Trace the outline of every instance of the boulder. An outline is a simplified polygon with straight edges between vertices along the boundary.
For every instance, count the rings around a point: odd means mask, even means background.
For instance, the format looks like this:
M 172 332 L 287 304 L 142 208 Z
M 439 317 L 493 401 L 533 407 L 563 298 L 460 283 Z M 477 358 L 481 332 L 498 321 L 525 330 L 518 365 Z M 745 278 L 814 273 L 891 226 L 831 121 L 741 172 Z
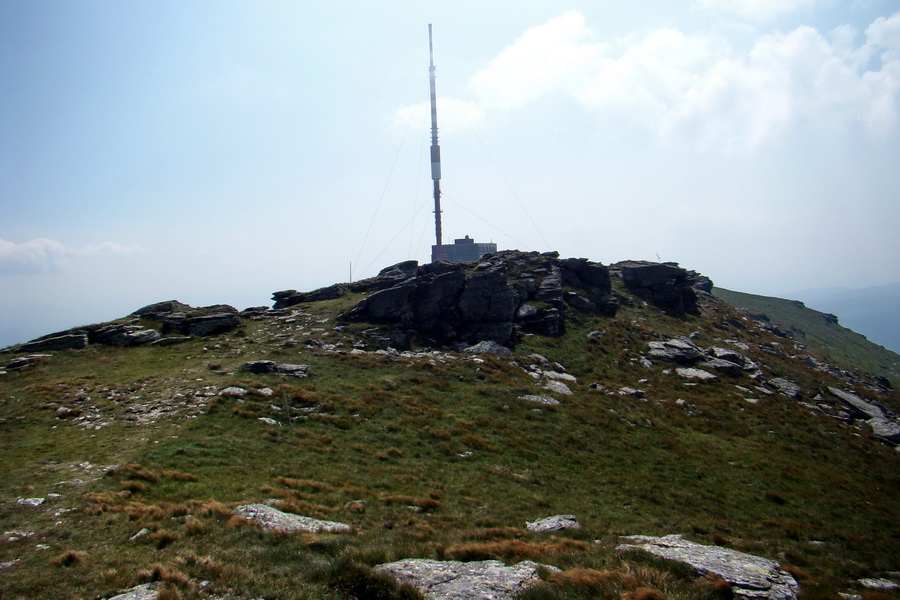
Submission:
M 828 387 L 829 391 L 840 399 L 858 415 L 863 416 L 869 419 L 880 419 L 885 417 L 884 411 L 878 406 L 866 401 L 851 393 L 832 387 Z
M 871 428 L 874 435 L 884 441 L 894 445 L 900 444 L 900 420 L 883 417 L 876 417 L 868 420 L 867 423 Z
M 337 522 L 326 521 L 284 512 L 265 504 L 250 504 L 237 506 L 233 511 L 235 515 L 256 522 L 264 529 L 288 532 L 318 533 L 322 532 L 331 533 L 344 533 L 352 531 L 349 525 Z
M 716 379 L 716 375 L 702 369 L 691 367 L 677 367 L 676 372 L 679 376 L 690 379 L 709 380 Z
M 576 529 L 581 527 L 575 515 L 556 515 L 526 523 L 526 529 L 532 532 L 550 532 L 568 529 Z
M 528 560 L 510 566 L 496 560 L 475 561 L 471 562 L 444 561 L 410 558 L 394 562 L 378 565 L 373 570 L 390 576 L 402 583 L 409 583 L 419 590 L 427 600 L 511 600 L 526 589 L 539 581 L 538 568 L 543 566 Z M 553 567 L 543 567 L 555 572 L 560 570 Z
M 513 353 L 509 349 L 493 341 L 482 341 L 472 346 L 465 348 L 464 352 L 471 354 L 487 354 L 496 355 L 509 356 Z
M 780 569 L 776 561 L 717 546 L 707 546 L 685 540 L 679 535 L 671 535 L 663 537 L 641 536 L 632 536 L 625 538 L 636 543 L 617 546 L 618 551 L 640 550 L 665 559 L 688 565 L 702 575 L 713 574 L 729 582 L 735 595 L 740 598 L 774 600 L 797 600 L 799 587 L 795 579 L 788 573 Z
M 702 357 L 703 353 L 699 347 L 686 337 L 676 338 L 661 342 L 653 341 L 647 343 L 650 349 L 649 356 L 656 359 L 683 364 L 690 364 Z
M 802 389 L 796 382 L 783 378 L 772 378 L 767 383 L 778 390 L 780 393 L 789 398 L 799 398 L 801 394 Z
M 252 373 L 259 374 L 271 373 L 291 376 L 300 378 L 304 378 L 308 376 L 308 365 L 291 364 L 281 363 L 269 360 L 258 360 L 245 363 L 245 368 Z

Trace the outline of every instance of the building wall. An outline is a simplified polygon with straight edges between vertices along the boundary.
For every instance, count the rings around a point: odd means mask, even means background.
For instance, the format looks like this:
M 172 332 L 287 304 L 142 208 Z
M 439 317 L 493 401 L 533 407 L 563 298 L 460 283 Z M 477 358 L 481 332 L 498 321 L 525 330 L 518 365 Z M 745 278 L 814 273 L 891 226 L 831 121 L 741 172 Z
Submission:
M 497 252 L 497 247 L 496 243 L 477 243 L 472 239 L 467 236 L 464 238 L 455 240 L 454 244 L 442 244 L 443 256 L 443 260 L 448 261 L 476 261 L 484 255 Z M 432 262 L 436 262 L 437 246 L 433 244 L 432 249 Z

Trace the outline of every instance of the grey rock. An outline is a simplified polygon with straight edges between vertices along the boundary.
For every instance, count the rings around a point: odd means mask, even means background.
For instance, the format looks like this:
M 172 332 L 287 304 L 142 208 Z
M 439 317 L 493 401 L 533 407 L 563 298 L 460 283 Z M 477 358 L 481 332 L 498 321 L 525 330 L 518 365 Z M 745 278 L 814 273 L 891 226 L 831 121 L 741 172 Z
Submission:
M 872 429 L 874 435 L 891 444 L 900 444 L 900 420 L 884 417 L 878 417 L 867 420 L 867 423 Z
M 702 575 L 710 573 L 718 576 L 732 584 L 734 594 L 740 598 L 775 600 L 794 600 L 798 597 L 799 586 L 790 574 L 780 569 L 776 561 L 716 546 L 706 546 L 685 540 L 679 535 L 671 535 L 663 537 L 641 536 L 632 536 L 625 538 L 637 543 L 617 546 L 617 551 L 641 550 L 662 558 L 689 565 Z
M 150 583 L 139 585 L 130 589 L 125 592 L 112 597 L 108 600 L 157 600 L 159 595 L 155 588 L 157 583 Z
M 716 379 L 716 375 L 702 369 L 691 367 L 677 367 L 676 372 L 679 376 L 690 379 L 709 380 Z
M 551 392 L 565 395 L 569 396 L 574 394 L 569 387 L 565 384 L 560 381 L 554 380 L 550 380 L 545 383 L 544 387 Z
M 175 300 L 171 300 L 154 303 L 141 308 L 131 313 L 131 316 L 141 316 L 167 313 L 186 310 L 192 308 L 188 305 Z
M 22 368 L 34 364 L 39 361 L 53 356 L 49 354 L 32 354 L 27 356 L 19 357 L 10 361 L 6 366 L 7 369 L 13 370 Z
M 642 261 L 626 261 L 611 265 L 611 271 L 620 275 L 629 290 L 668 313 L 679 316 L 686 313 L 699 314 L 696 292 L 693 287 L 693 283 L 698 280 L 696 274 L 690 275 L 676 263 L 654 263 Z
M 581 528 L 575 515 L 555 515 L 526 523 L 526 529 L 533 532 L 548 532 Z
M 485 354 L 494 355 L 511 356 L 512 354 L 511 350 L 493 341 L 486 340 L 464 349 L 464 352 L 471 354 Z
M 77 350 L 87 347 L 88 343 L 88 334 L 84 330 L 79 332 L 56 334 L 52 337 L 45 337 L 36 339 L 21 345 L 16 348 L 16 352 L 31 353 L 68 350 L 73 349 Z
M 308 376 L 308 365 L 280 363 L 268 360 L 258 360 L 245 363 L 245 368 L 252 373 L 259 374 L 272 373 L 285 375 L 302 378 Z
M 860 585 L 869 589 L 892 590 L 900 589 L 900 584 L 891 580 L 882 578 L 867 578 L 858 580 Z
M 689 339 L 683 337 L 681 338 L 676 338 L 661 342 L 654 341 L 648 342 L 650 357 L 671 362 L 682 364 L 690 364 L 697 360 L 703 356 L 701 349 Z
M 160 332 L 154 329 L 146 329 L 141 326 L 134 325 L 112 324 L 100 328 L 94 331 L 91 337 L 92 342 L 110 346 L 134 346 L 146 343 L 151 343 L 161 338 Z
M 713 357 L 701 362 L 696 365 L 705 369 L 710 369 L 726 375 L 736 377 L 744 374 L 744 369 L 743 365 L 727 360 Z
M 336 533 L 351 532 L 350 526 L 338 522 L 326 521 L 284 512 L 265 504 L 249 504 L 238 506 L 233 510 L 234 514 L 240 517 L 257 522 L 263 529 L 291 532 L 317 533 L 321 532 Z
M 851 393 L 843 391 L 837 388 L 829 387 L 829 391 L 840 399 L 857 413 L 871 419 L 879 419 L 885 417 L 884 411 L 878 406 L 866 401 Z
M 543 395 L 525 395 L 518 398 L 525 401 L 544 405 L 553 406 L 562 404 L 557 400 L 549 396 Z
M 783 378 L 773 378 L 766 383 L 777 389 L 780 393 L 789 398 L 799 398 L 801 394 L 802 389 L 796 382 Z
M 427 600 L 511 600 L 517 595 L 540 580 L 538 568 L 543 566 L 531 561 L 524 561 L 508 567 L 499 561 L 493 560 L 467 562 L 430 560 L 425 559 L 406 559 L 376 566 L 373 571 L 387 574 L 402 583 L 409 583 L 419 590 Z M 560 572 L 552 567 L 544 567 L 550 570 Z

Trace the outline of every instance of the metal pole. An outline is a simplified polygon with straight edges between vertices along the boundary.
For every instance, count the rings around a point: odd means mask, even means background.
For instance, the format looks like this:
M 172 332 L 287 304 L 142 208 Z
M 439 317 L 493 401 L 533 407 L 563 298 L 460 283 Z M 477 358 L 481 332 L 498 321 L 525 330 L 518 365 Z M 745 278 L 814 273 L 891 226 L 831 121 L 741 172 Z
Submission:
M 443 260 L 441 214 L 440 200 L 441 196 L 440 187 L 441 172 L 440 149 L 438 144 L 437 125 L 435 69 L 433 60 L 432 25 L 428 24 L 429 44 L 430 66 L 429 67 L 432 133 L 431 148 L 431 165 L 433 184 L 436 244 L 435 261 Z

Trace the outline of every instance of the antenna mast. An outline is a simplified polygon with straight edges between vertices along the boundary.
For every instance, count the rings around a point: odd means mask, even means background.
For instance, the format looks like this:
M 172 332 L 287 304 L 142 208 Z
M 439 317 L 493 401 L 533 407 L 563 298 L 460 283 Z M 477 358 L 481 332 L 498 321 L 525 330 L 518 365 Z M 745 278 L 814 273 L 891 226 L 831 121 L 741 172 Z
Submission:
M 429 68 L 432 134 L 431 147 L 431 166 L 433 185 L 436 243 L 435 252 L 435 260 L 439 261 L 443 260 L 441 216 L 440 196 L 441 198 L 440 185 L 441 173 L 440 148 L 438 144 L 437 127 L 436 94 L 435 69 L 433 58 L 432 33 L 432 24 L 428 24 L 429 36 L 429 46 L 430 64 Z

